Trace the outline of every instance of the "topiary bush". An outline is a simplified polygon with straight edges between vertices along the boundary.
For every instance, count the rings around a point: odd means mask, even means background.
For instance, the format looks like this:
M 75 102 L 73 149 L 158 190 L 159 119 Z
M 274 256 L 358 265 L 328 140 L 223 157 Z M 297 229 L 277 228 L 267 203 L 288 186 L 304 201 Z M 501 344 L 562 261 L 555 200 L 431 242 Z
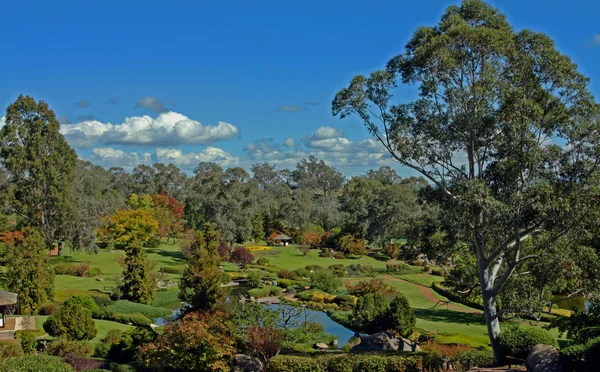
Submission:
M 278 274 L 278 277 L 284 279 L 292 279 L 296 278 L 297 275 L 296 272 L 285 269 L 281 269 Z
M 88 357 L 92 355 L 94 351 L 92 344 L 86 341 L 69 340 L 66 336 L 59 336 L 49 343 L 47 347 L 47 354 L 55 356 L 64 357 L 68 355 L 74 357 Z
M 21 372 L 41 371 L 48 372 L 71 372 L 76 371 L 70 365 L 63 362 L 60 358 L 46 355 L 30 355 L 26 356 L 11 358 L 5 361 L 0 369 L 0 371 Z
M 77 303 L 65 303 L 58 311 L 46 319 L 43 325 L 44 330 L 50 335 L 56 337 L 64 336 L 71 340 L 91 340 L 96 336 L 97 331 L 90 311 Z
M 268 266 L 269 264 L 269 260 L 266 258 L 262 257 L 257 260 L 257 265 L 264 266 Z
M 88 310 L 91 314 L 99 308 L 95 301 L 91 297 L 87 295 L 83 295 L 74 295 L 69 298 L 64 302 L 63 306 L 74 305 L 78 305 Z
M 347 257 L 343 253 L 339 252 L 337 252 L 333 257 L 336 259 L 346 259 Z
M 261 288 L 255 288 L 248 291 L 248 295 L 256 298 L 260 298 L 272 296 L 277 296 L 281 295 L 282 291 L 282 288 L 275 286 L 265 286 Z
M 94 349 L 94 356 L 101 358 L 107 358 L 109 352 L 112 346 L 118 344 L 123 333 L 120 329 L 112 329 L 107 332 L 106 336 L 97 343 Z
M 94 277 L 102 274 L 102 270 L 99 268 L 91 268 L 86 272 L 86 276 L 89 277 Z
M 511 325 L 504 328 L 499 336 L 500 351 L 503 357 L 509 356 L 522 359 L 526 359 L 529 352 L 534 345 L 539 344 L 551 345 L 558 349 L 558 344 L 555 338 L 546 330 L 539 328 L 527 328 L 516 325 Z
M 495 366 L 495 360 L 493 352 L 489 350 L 471 350 L 469 351 L 463 351 L 459 352 L 456 356 L 452 358 L 452 362 L 454 366 L 457 370 L 466 370 L 469 365 L 473 367 L 485 368 L 489 368 Z
M 437 276 L 443 277 L 445 276 L 445 272 L 440 268 L 435 268 L 431 269 L 431 274 Z
M 308 278 L 310 275 L 310 271 L 305 268 L 301 268 L 296 270 L 295 271 L 298 277 L 304 278 Z
M 35 337 L 39 337 L 44 335 L 47 333 L 42 329 L 34 329 L 32 330 L 19 330 L 15 331 L 15 338 L 21 338 L 22 335 L 26 333 L 32 334 Z
M 247 277 L 248 283 L 251 287 L 252 288 L 260 288 L 262 285 L 262 277 L 259 272 L 255 271 L 251 271 L 248 275 Z
M 74 264 L 63 263 L 59 263 L 53 266 L 55 275 L 75 275 L 76 267 Z

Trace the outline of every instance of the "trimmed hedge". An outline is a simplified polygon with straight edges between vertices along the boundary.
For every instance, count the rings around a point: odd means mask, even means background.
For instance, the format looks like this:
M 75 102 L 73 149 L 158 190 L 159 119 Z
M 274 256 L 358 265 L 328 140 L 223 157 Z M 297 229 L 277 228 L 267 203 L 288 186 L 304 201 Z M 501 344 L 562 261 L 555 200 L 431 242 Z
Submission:
M 28 333 L 28 334 L 32 334 L 35 337 L 40 337 L 45 335 L 46 334 L 45 330 L 41 329 L 34 329 L 32 330 L 19 330 L 15 331 L 15 339 L 21 338 L 23 334 Z
M 487 368 L 493 367 L 495 364 L 495 360 L 493 352 L 488 350 L 470 350 L 468 351 L 463 351 L 459 352 L 456 356 L 452 358 L 452 362 L 454 366 L 457 370 L 467 370 L 469 363 L 472 367 Z
M 24 355 L 23 350 L 20 344 L 18 343 L 7 341 L 0 341 L 0 359 L 3 359 L 15 357 L 19 357 Z
M 358 371 L 388 372 L 396 371 L 415 372 L 425 370 L 439 370 L 442 363 L 441 357 L 437 355 L 428 353 L 406 353 L 404 354 L 341 354 L 331 355 L 309 356 L 280 355 L 272 358 L 269 362 L 268 372 L 351 372 Z
M 149 305 L 137 303 L 126 300 L 122 300 L 111 303 L 110 305 L 103 308 L 110 311 L 114 313 L 132 314 L 136 313 L 141 314 L 151 319 L 170 315 L 172 311 L 166 308 L 160 307 L 156 307 Z
M 534 345 L 539 344 L 551 345 L 558 349 L 558 344 L 555 338 L 546 330 L 539 328 L 524 328 L 517 326 L 510 326 L 503 329 L 499 336 L 500 351 L 503 357 L 509 356 L 521 359 L 526 359 L 530 350 Z
M 283 290 L 279 287 L 275 286 L 265 286 L 261 288 L 255 288 L 248 291 L 248 295 L 256 298 L 258 297 L 263 298 L 261 297 L 277 296 L 281 295 L 282 291 Z

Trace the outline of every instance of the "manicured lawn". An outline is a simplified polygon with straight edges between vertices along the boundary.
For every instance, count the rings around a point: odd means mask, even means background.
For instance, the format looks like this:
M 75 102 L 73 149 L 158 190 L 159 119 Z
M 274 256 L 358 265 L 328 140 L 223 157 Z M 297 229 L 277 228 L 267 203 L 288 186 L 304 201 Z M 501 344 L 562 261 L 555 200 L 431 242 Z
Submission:
M 404 274 L 406 275 L 402 275 L 398 276 L 398 278 L 403 279 L 423 285 L 429 287 L 431 287 L 433 283 L 437 282 L 441 282 L 444 281 L 444 278 L 439 276 L 432 275 L 426 274 Z
M 263 257 L 267 258 L 270 264 L 282 268 L 290 270 L 294 270 L 305 267 L 309 265 L 318 265 L 326 268 L 331 265 L 338 264 L 342 264 L 347 266 L 353 264 L 370 265 L 374 268 L 385 268 L 387 263 L 392 263 L 397 262 L 392 260 L 387 262 L 378 260 L 367 256 L 355 259 L 345 259 L 323 258 L 318 256 L 321 250 L 313 249 L 305 256 L 299 251 L 299 245 L 290 245 L 286 247 L 274 247 L 269 251 L 257 251 L 252 253 L 256 259 Z
M 96 337 L 90 342 L 94 343 L 98 343 L 101 339 L 105 337 L 109 330 L 115 329 L 119 329 L 123 331 L 127 330 L 132 327 L 125 324 L 104 320 L 94 320 L 95 325 L 98 331 Z M 49 317 L 47 316 L 36 316 L 35 318 L 36 324 L 36 328 L 43 329 L 43 325 L 44 321 Z

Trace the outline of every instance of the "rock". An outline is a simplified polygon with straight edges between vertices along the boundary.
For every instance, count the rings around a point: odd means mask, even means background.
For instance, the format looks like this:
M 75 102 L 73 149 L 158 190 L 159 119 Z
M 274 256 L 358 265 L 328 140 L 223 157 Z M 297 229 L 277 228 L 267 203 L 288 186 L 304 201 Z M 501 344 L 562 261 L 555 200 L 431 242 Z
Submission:
M 262 372 L 264 368 L 263 363 L 257 358 L 242 354 L 236 354 L 234 357 L 235 362 L 232 371 L 237 372 Z
M 317 349 L 327 349 L 329 348 L 327 344 L 323 343 L 317 343 L 313 346 Z
M 563 369 L 560 363 L 560 355 L 556 348 L 550 345 L 536 344 L 529 353 L 525 363 L 528 372 L 562 372 Z
M 337 348 L 338 346 L 338 339 L 334 339 L 331 343 L 332 346 Z
M 381 332 L 375 334 L 362 336 L 360 339 L 360 343 L 353 347 L 350 351 L 397 351 L 400 346 L 400 342 L 398 339 L 390 338 L 390 335 L 386 332 Z
M 102 282 L 105 280 L 102 278 L 98 277 L 97 276 L 96 281 Z
M 420 346 L 416 343 L 412 341 L 405 338 L 398 339 L 401 343 L 402 347 L 402 351 L 409 352 L 420 352 L 421 350 Z

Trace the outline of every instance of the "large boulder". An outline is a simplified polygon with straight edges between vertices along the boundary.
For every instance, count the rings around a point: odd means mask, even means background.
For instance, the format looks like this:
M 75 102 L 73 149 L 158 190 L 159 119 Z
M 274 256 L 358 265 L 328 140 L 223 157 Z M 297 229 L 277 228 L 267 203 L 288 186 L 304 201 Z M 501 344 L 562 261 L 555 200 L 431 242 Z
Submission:
M 370 335 L 365 335 L 360 337 L 360 343 L 354 346 L 350 351 L 397 351 L 400 346 L 400 342 L 398 339 L 390 337 L 391 335 L 386 332 L 380 332 Z
M 562 372 L 563 369 L 560 363 L 560 355 L 557 349 L 550 345 L 536 344 L 530 351 L 526 360 L 526 367 L 528 372 Z
M 234 366 L 232 371 L 237 372 L 262 372 L 264 369 L 263 363 L 257 358 L 242 354 L 236 354 L 234 358 L 235 361 Z
M 327 344 L 323 343 L 317 343 L 313 346 L 317 349 L 327 349 L 330 347 Z
M 412 341 L 405 338 L 402 338 L 398 340 L 402 341 L 401 342 L 402 351 L 407 352 L 420 352 L 422 351 L 419 345 L 416 343 Z

